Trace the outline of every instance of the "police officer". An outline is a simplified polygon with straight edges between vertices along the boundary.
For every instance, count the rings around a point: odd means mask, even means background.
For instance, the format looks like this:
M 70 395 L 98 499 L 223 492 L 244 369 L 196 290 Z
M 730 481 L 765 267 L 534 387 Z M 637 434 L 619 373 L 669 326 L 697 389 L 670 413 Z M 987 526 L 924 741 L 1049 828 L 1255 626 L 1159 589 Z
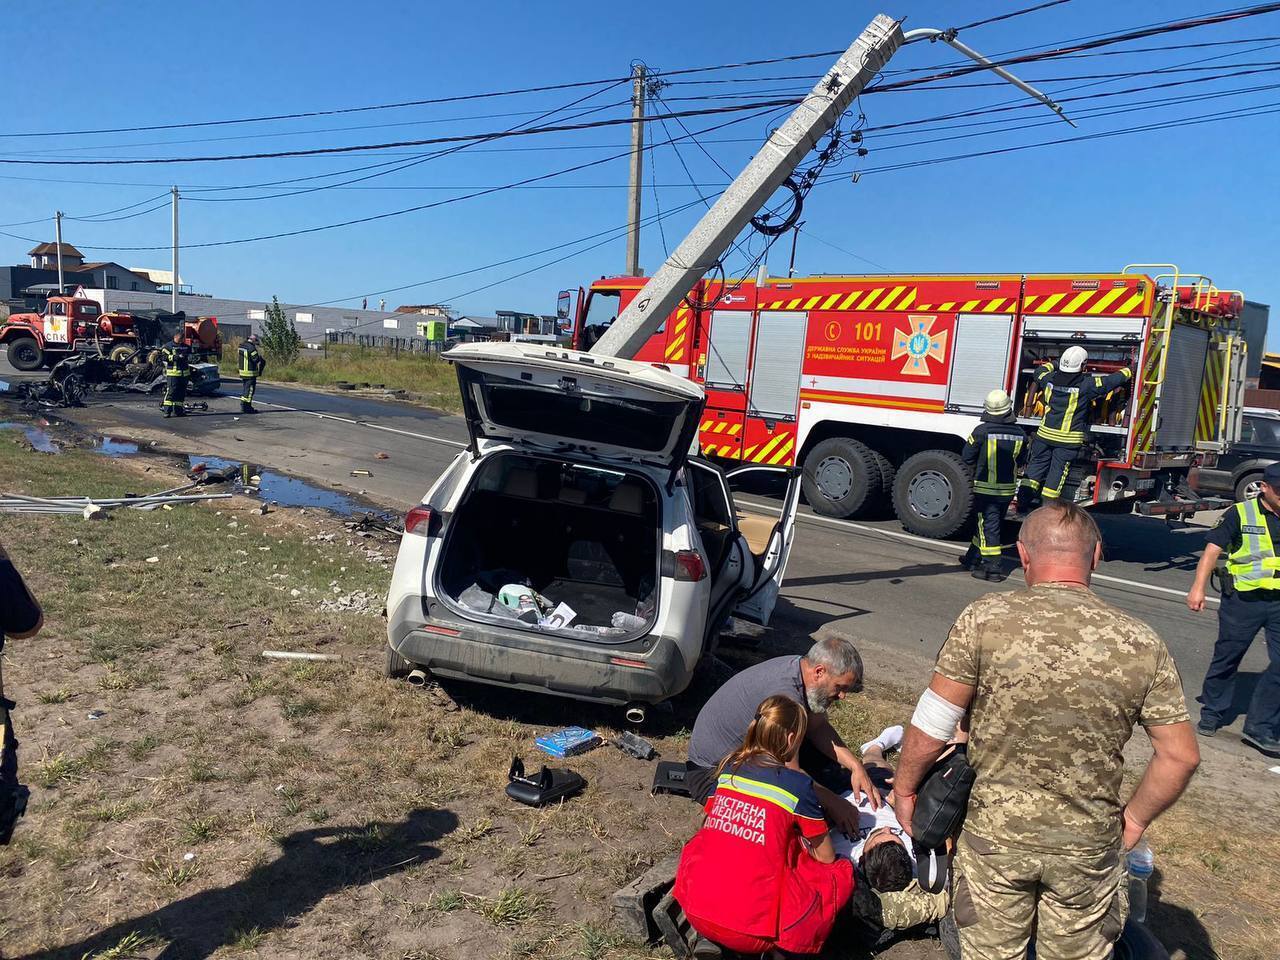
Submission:
M 1031 447 L 1028 463 L 1017 496 L 1020 511 L 1029 512 L 1038 496 L 1050 500 L 1062 497 L 1071 465 L 1087 439 L 1090 404 L 1128 382 L 1132 377 L 1132 370 L 1126 367 L 1110 375 L 1090 374 L 1083 369 L 1088 357 L 1084 347 L 1071 346 L 1062 353 L 1059 370 L 1049 361 L 1043 362 L 1033 377 L 1042 394 L 1044 414 Z
M 1025 433 L 1015 420 L 1011 398 L 1004 390 L 995 389 L 986 396 L 981 422 L 967 439 L 962 455 L 973 476 L 974 505 L 977 517 L 975 531 L 969 550 L 961 560 L 962 566 L 972 570 L 972 577 L 993 581 L 1005 579 L 1000 560 L 1003 551 L 1002 528 L 1004 515 L 1017 489 L 1017 464 L 1026 441 Z
M 258 349 L 259 337 L 255 334 L 250 334 L 238 349 L 238 365 L 242 386 L 240 405 L 241 413 L 255 413 L 259 412 L 252 406 L 256 388 L 257 377 L 265 370 L 266 362 Z
M 1196 732 L 1213 737 L 1232 711 L 1236 675 L 1240 662 L 1260 630 L 1265 632 L 1270 665 L 1258 680 L 1243 726 L 1242 740 L 1270 757 L 1280 756 L 1280 561 L 1275 550 L 1280 537 L 1280 462 L 1266 467 L 1258 497 L 1238 503 L 1223 513 L 1216 527 L 1206 535 L 1206 544 L 1186 603 L 1193 612 L 1204 610 L 1207 584 L 1221 556 L 1226 553 L 1226 573 L 1219 610 L 1219 634 L 1198 701 L 1202 704 Z
M 162 348 L 162 354 L 165 364 L 166 387 L 162 406 L 165 418 L 186 415 L 185 402 L 188 379 L 190 375 L 190 347 L 184 342 L 181 332 L 174 334 L 172 343 Z

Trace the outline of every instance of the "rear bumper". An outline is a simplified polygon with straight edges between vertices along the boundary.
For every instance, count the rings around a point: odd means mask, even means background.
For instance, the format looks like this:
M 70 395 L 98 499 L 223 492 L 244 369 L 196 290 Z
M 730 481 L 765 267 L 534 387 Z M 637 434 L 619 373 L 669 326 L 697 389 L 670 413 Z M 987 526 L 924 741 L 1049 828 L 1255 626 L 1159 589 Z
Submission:
M 388 641 L 391 647 L 407 660 L 439 676 L 608 704 L 657 703 L 679 694 L 690 684 L 692 673 L 674 639 L 651 635 L 628 645 L 596 646 L 469 622 L 439 620 L 397 616 L 397 611 L 389 611 Z M 457 636 L 431 631 L 431 627 L 457 632 Z

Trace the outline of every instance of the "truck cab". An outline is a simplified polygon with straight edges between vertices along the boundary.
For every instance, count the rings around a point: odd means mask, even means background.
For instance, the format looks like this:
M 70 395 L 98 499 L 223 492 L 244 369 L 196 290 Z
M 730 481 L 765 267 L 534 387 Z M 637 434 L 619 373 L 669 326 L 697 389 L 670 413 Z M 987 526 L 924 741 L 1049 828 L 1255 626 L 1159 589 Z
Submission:
M 102 308 L 97 302 L 86 298 L 71 296 L 55 296 L 49 298 L 43 312 L 14 314 L 0 327 L 0 344 L 7 346 L 9 362 L 18 370 L 29 371 L 52 365 L 76 349 L 77 342 L 100 339 L 103 319 Z

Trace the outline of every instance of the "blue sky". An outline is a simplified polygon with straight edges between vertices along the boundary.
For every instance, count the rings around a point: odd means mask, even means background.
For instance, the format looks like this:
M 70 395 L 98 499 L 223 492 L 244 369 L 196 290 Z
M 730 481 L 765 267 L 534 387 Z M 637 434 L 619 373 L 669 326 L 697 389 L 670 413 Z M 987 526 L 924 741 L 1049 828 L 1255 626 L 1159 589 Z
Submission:
M 1067 105 L 1081 124 L 1010 128 L 1053 118 L 1040 107 L 993 115 L 1006 121 L 977 129 L 867 134 L 868 156 L 839 169 L 867 171 L 856 184 L 847 175 L 823 184 L 809 196 L 798 246 L 797 272 L 1053 272 L 1117 270 L 1131 261 L 1173 262 L 1264 302 L 1280 305 L 1280 219 L 1275 210 L 1280 113 L 877 173 L 885 165 L 1280 104 L 1280 88 L 1091 118 L 1085 112 L 1157 98 L 1187 97 L 1280 83 L 1280 14 L 1117 46 L 1109 50 L 1252 38 L 1258 42 L 1057 61 L 1015 68 L 1052 94 L 1071 97 L 1207 76 L 1207 70 L 1086 81 L 1055 78 L 1189 66 L 1257 73 Z M 1031 3 L 844 3 L 834 15 L 787 15 L 777 3 L 525 4 L 494 0 L 481 4 L 299 2 L 176 4 L 145 0 L 122 7 L 88 1 L 43 3 L 40 16 L 9 18 L 4 134 L 190 122 L 348 107 L 624 76 L 636 58 L 661 71 L 842 48 L 880 11 L 908 16 L 907 26 L 950 26 Z M 318 226 L 430 202 L 624 152 L 628 130 L 614 128 L 504 140 L 343 188 L 257 201 L 209 202 L 195 197 L 253 197 L 297 190 L 298 185 L 215 192 L 206 188 L 308 177 L 422 154 L 431 147 L 325 157 L 177 165 L 0 167 L 0 223 L 108 211 L 161 195 L 174 182 L 184 191 L 182 242 L 211 242 Z M 557 189 L 521 189 L 369 223 L 286 239 L 183 251 L 183 279 L 216 295 L 318 303 L 439 277 L 621 227 L 626 218 L 627 161 L 621 159 L 545 182 Z M 568 113 L 603 107 L 583 120 L 625 116 L 626 86 L 590 88 L 268 123 L 69 137 L 3 137 L 0 159 L 173 157 L 369 143 L 500 130 L 596 92 Z M 446 300 L 465 313 L 507 308 L 552 312 L 556 291 L 623 270 L 625 242 L 620 238 L 519 278 L 507 278 L 588 246 L 584 243 L 508 265 L 385 295 L 389 304 Z M 1132 4 L 1076 0 L 1021 18 L 967 31 L 961 38 L 990 55 L 1219 10 L 1214 0 Z M 168 267 L 169 212 L 161 210 L 114 222 L 65 221 L 64 238 L 95 259 Z M 754 92 L 766 99 L 800 91 L 828 65 L 820 59 L 671 79 L 751 78 L 751 84 L 674 84 L 663 91 L 673 110 L 736 103 L 677 98 Z M 680 161 L 710 195 L 726 178 L 688 141 L 652 151 L 644 198 L 646 214 L 678 208 L 697 199 Z M 891 124 L 1013 101 L 1012 87 L 890 92 L 861 100 L 869 125 Z M 761 116 L 704 136 L 706 149 L 735 174 L 769 129 Z M 890 70 L 952 62 L 949 51 L 922 43 L 900 52 Z M 667 245 L 678 243 L 703 208 L 696 207 L 662 221 Z M 642 236 L 642 264 L 652 271 L 663 259 L 663 236 L 651 225 Z M 29 242 L 0 235 L 0 263 L 22 262 Z M 21 237 L 52 239 L 52 224 L 0 226 Z M 744 115 L 686 119 L 694 132 Z M 768 259 L 774 273 L 785 272 L 788 250 L 780 244 Z M 682 133 L 653 124 L 650 141 Z M 149 245 L 163 250 L 128 252 L 101 248 Z M 984 135 L 940 143 L 936 138 L 976 133 Z

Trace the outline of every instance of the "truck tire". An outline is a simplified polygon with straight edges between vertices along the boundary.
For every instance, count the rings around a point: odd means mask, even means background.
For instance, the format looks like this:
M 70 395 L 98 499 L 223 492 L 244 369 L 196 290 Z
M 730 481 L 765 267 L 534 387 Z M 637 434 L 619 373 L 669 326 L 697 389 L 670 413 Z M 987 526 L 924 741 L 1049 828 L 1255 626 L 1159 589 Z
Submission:
M 19 371 L 27 372 L 40 369 L 45 360 L 44 353 L 34 337 L 22 336 L 9 342 L 7 356 L 9 364 Z
M 969 474 L 959 455 L 946 450 L 926 450 L 909 457 L 898 471 L 893 490 L 893 503 L 895 514 L 907 530 L 918 535 L 936 539 L 952 536 L 969 521 L 973 508 L 973 495 Z
M 383 672 L 384 677 L 388 679 L 402 679 L 410 673 L 412 665 L 388 644 L 386 645 Z
M 879 498 L 883 503 L 891 500 L 896 475 L 896 471 L 891 461 L 874 449 L 869 450 L 880 474 L 881 482 L 881 493 Z
M 844 518 L 856 516 L 881 496 L 882 488 L 881 474 L 873 452 L 860 442 L 845 438 L 830 438 L 815 445 L 805 458 L 803 466 L 802 487 L 806 499 L 815 512 L 825 516 Z
M 110 348 L 108 356 L 112 361 L 122 362 L 130 358 L 136 350 L 136 348 L 127 344 L 118 344 Z

